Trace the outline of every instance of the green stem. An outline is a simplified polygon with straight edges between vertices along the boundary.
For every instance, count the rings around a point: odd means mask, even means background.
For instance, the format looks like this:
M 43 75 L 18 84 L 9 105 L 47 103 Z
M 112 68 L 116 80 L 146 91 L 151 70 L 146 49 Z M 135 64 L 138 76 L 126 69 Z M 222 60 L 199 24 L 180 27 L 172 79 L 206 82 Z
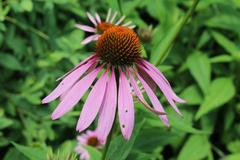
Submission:
M 174 38 L 171 40 L 171 44 L 170 42 L 169 44 L 166 48 L 166 49 L 162 55 L 158 60 L 156 64 L 158 66 L 163 60 L 164 59 L 166 58 L 169 52 L 169 50 L 172 46 L 172 45 L 176 39 L 183 27 L 185 25 L 188 20 L 192 15 L 197 6 L 197 5 L 199 2 L 199 0 L 194 0 L 192 5 L 191 7 L 184 18 L 181 22 L 180 26 L 177 31 Z
M 26 26 L 26 29 L 34 33 L 40 37 L 46 40 L 48 40 L 49 39 L 48 35 L 47 35 L 41 31 L 37 29 L 30 26 Z M 21 24 L 18 20 L 17 22 L 17 19 L 7 16 L 5 16 L 5 20 L 13 24 L 21 27 Z
M 108 136 L 107 141 L 105 145 L 104 152 L 103 150 L 102 160 L 105 160 L 107 154 L 110 144 L 111 141 L 113 136 L 113 131 L 115 127 L 116 122 L 115 124 L 116 118 L 113 125 L 113 126 Z
M 123 15 L 122 4 L 121 5 L 121 0 L 117 0 L 119 9 L 121 15 Z

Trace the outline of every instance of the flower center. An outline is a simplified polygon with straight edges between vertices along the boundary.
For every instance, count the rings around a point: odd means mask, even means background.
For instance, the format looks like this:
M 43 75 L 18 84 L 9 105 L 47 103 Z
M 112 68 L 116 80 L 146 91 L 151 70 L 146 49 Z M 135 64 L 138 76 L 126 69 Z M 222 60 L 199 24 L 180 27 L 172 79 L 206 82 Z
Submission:
M 87 140 L 87 144 L 91 146 L 95 146 L 94 147 L 98 145 L 99 143 L 98 138 L 96 137 L 91 137 Z
M 110 63 L 114 65 L 130 65 L 135 62 L 138 57 L 140 56 L 141 46 L 138 38 L 134 31 L 126 27 L 119 26 L 115 26 L 110 28 L 103 33 L 98 40 L 96 45 L 96 49 L 97 53 L 104 62 Z
M 114 25 L 110 23 L 103 22 L 99 24 L 98 24 L 97 28 L 97 32 L 100 34 L 104 33 L 105 31 L 114 26 Z

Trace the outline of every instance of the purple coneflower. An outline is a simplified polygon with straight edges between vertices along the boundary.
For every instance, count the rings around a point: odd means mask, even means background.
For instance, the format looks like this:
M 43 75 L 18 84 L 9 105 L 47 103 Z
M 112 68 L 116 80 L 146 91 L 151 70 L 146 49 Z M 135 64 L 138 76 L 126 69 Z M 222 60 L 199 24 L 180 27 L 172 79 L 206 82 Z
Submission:
M 118 12 L 114 12 L 113 14 L 111 9 L 109 9 L 108 12 L 106 19 L 103 22 L 101 19 L 98 13 L 95 14 L 95 17 L 89 13 L 87 11 L 87 15 L 90 21 L 93 23 L 94 27 L 89 26 L 80 24 L 75 24 L 76 28 L 80 29 L 87 32 L 94 33 L 94 35 L 92 35 L 84 39 L 81 43 L 84 44 L 90 43 L 92 41 L 96 41 L 104 31 L 113 26 L 124 26 L 129 28 L 132 29 L 136 26 L 134 25 L 133 25 L 131 21 L 128 22 L 123 24 L 125 17 L 125 15 L 122 16 L 119 20 L 115 21 L 116 18 L 118 14 Z
M 114 120 L 116 111 L 118 108 L 118 115 L 121 131 L 125 139 L 130 139 L 134 125 L 134 104 L 132 94 L 132 90 L 140 102 L 149 110 L 157 114 L 165 125 L 169 126 L 168 119 L 163 107 L 155 94 L 156 85 L 159 88 L 169 103 L 177 113 L 182 115 L 176 105 L 176 102 L 182 103 L 186 102 L 175 94 L 166 78 L 164 76 L 156 67 L 140 57 L 141 51 L 141 45 L 137 36 L 133 30 L 127 27 L 114 25 L 108 27 L 96 42 L 96 52 L 91 56 L 79 64 L 73 69 L 63 76 L 60 83 L 42 102 L 46 104 L 61 96 L 61 100 L 59 104 L 52 114 L 52 119 L 57 119 L 72 109 L 80 100 L 84 94 L 90 87 L 94 83 L 92 88 L 82 109 L 77 125 L 77 131 L 81 132 L 89 127 L 98 115 L 98 125 L 97 130 L 99 139 L 104 143 L 112 127 Z M 149 105 L 144 98 L 141 88 L 142 87 L 148 96 L 152 105 Z M 136 83 L 139 79 L 140 84 Z
M 91 146 L 97 148 L 102 148 L 103 146 L 103 144 L 99 141 L 96 131 L 92 131 L 88 130 L 85 134 L 82 134 L 77 137 L 77 140 L 78 142 L 76 147 L 75 150 L 80 156 L 80 160 L 89 160 L 90 158 L 90 156 L 88 152 L 85 147 L 86 145 Z

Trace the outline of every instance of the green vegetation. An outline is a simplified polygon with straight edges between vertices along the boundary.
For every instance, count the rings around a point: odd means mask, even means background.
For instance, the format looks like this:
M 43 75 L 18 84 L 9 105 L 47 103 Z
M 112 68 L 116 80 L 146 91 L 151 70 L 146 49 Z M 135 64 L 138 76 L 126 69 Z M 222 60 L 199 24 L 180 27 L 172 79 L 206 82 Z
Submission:
M 141 39 L 144 51 L 144 56 L 161 70 L 171 83 L 175 91 L 182 98 L 186 99 L 187 103 L 183 105 L 178 105 L 183 114 L 183 118 L 176 114 L 166 101 L 160 92 L 157 93 L 166 109 L 170 120 L 171 128 L 166 128 L 156 115 L 149 112 L 139 103 L 135 103 L 135 113 L 136 117 L 134 133 L 129 142 L 125 142 L 120 135 L 114 134 L 106 156 L 107 160 L 159 160 L 166 159 L 189 160 L 216 159 L 239 160 L 240 154 L 240 47 L 240 0 L 200 0 L 196 8 L 190 13 L 194 0 L 89 0 L 85 1 L 75 0 L 1 0 L 0 5 L 0 152 L 2 160 L 54 160 L 79 159 L 74 150 L 77 133 L 75 128 L 85 97 L 72 111 L 55 121 L 51 120 L 50 115 L 58 103 L 57 101 L 45 105 L 41 105 L 41 99 L 49 93 L 57 84 L 55 80 L 91 54 L 95 49 L 94 43 L 84 46 L 80 43 L 86 35 L 83 31 L 74 28 L 75 23 L 90 24 L 85 12 L 98 12 L 101 17 L 105 17 L 109 8 L 119 11 L 119 1 L 123 14 L 127 15 L 127 20 L 133 21 L 137 26 L 135 30 Z M 94 160 L 99 160 L 103 151 L 99 151 L 92 147 L 88 147 L 89 152 Z M 95 122 L 91 129 L 95 128 Z

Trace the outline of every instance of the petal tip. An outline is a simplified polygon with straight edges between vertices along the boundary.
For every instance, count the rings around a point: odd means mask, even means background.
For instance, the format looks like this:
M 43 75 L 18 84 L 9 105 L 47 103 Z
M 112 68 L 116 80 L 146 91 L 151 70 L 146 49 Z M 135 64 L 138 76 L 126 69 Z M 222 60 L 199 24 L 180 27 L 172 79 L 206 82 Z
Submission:
M 55 114 L 54 113 L 51 115 L 51 119 L 54 120 L 58 119 L 59 117 Z
M 125 140 L 129 141 L 128 140 L 130 139 L 131 135 L 126 134 L 124 135 L 123 135 Z
M 43 104 L 45 104 L 49 102 L 45 97 L 41 102 Z

